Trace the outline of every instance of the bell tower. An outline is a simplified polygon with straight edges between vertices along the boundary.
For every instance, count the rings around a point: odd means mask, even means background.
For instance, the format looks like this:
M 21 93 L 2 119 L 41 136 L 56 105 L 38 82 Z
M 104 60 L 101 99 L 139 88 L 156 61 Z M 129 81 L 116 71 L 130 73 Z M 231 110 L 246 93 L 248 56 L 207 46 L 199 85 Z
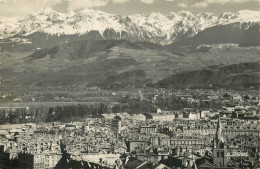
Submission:
M 227 151 L 224 140 L 222 134 L 222 127 L 220 118 L 219 116 L 217 127 L 216 134 L 214 139 L 213 148 L 213 164 L 217 167 L 227 167 L 227 161 L 228 163 L 227 155 Z

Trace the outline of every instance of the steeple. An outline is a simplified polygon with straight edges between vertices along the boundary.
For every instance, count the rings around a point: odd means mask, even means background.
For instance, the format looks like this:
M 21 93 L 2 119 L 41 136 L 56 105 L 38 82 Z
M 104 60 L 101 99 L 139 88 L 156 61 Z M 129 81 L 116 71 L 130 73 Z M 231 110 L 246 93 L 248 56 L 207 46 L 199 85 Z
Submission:
M 222 133 L 222 127 L 220 117 L 219 115 L 218 121 L 216 135 L 216 140 L 218 141 L 223 140 Z
M 219 116 L 217 124 L 217 127 L 215 137 L 213 140 L 213 147 L 216 148 L 223 148 L 224 144 L 224 139 L 222 135 L 222 126 L 220 118 L 220 116 Z
M 226 148 L 222 134 L 222 127 L 221 123 L 220 116 L 219 116 L 216 133 L 214 140 L 213 153 L 213 164 L 217 167 L 226 167 L 228 162 L 227 159 L 226 155 L 227 151 Z

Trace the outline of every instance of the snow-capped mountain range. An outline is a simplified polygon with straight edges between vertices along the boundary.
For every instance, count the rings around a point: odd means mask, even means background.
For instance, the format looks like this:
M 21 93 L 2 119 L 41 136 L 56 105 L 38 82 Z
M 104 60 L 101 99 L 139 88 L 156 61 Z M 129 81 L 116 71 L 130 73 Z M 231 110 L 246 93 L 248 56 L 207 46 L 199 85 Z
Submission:
M 97 31 L 105 39 L 124 39 L 136 41 L 146 41 L 164 44 L 169 44 L 185 37 L 187 38 L 192 37 L 207 28 L 219 25 L 225 25 L 238 22 L 247 23 L 260 22 L 260 12 L 256 11 L 243 10 L 236 13 L 223 13 L 218 16 L 210 13 L 199 13 L 195 14 L 185 11 L 181 11 L 177 13 L 172 12 L 167 15 L 164 15 L 160 13 L 142 14 L 136 14 L 127 16 L 111 14 L 91 9 L 86 9 L 76 13 L 72 12 L 68 12 L 67 14 L 57 12 L 49 8 L 45 8 L 37 13 L 32 14 L 23 19 L 12 19 L 0 18 L 0 39 L 5 39 L 13 37 L 25 37 L 37 32 L 44 33 L 51 35 L 83 35 L 88 33 L 91 31 Z

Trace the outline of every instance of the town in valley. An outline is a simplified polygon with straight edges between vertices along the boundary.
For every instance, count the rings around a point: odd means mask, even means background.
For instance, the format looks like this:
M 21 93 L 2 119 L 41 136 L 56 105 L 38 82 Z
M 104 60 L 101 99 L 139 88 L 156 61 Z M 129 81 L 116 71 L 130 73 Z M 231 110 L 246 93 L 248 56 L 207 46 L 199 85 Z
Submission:
M 124 92 L 111 92 L 106 93 L 113 102 L 105 102 L 93 106 L 71 105 L 71 107 L 61 106 L 39 108 L 25 107 L 1 108 L 1 124 L 0 133 L 1 139 L 0 168 L 4 169 L 13 168 L 31 168 L 35 169 L 66 168 L 88 168 L 113 169 L 152 168 L 156 169 L 171 168 L 252 168 L 258 165 L 260 145 L 259 112 L 259 98 L 252 90 L 250 95 L 230 90 L 209 90 L 188 89 L 184 90 L 144 89 L 131 94 Z M 79 112 L 87 109 L 90 112 Z

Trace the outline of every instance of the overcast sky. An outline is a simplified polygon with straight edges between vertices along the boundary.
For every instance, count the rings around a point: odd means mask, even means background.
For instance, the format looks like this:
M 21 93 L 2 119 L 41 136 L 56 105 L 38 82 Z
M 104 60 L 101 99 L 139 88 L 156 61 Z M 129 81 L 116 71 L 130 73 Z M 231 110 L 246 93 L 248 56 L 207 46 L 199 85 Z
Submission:
M 212 13 L 219 14 L 223 12 L 236 12 L 240 10 L 249 10 L 260 11 L 260 0 L 0 0 L 0 16 L 9 17 L 23 17 L 33 12 L 36 12 L 45 7 L 49 7 L 60 12 L 66 12 L 70 10 L 76 11 L 81 10 L 85 8 L 92 8 L 111 13 L 127 15 L 137 13 L 143 13 L 160 12 L 166 14 L 172 11 L 177 12 L 181 10 L 185 10 L 193 12 L 208 12 Z

